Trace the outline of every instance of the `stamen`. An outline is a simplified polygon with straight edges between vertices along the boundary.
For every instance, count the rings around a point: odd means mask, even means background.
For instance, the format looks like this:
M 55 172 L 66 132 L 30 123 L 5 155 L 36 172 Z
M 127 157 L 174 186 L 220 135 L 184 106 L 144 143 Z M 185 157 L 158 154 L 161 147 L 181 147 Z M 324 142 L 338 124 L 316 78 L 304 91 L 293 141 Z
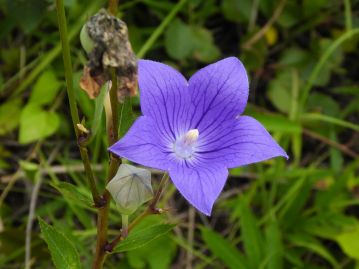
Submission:
M 191 145 L 197 141 L 199 136 L 199 132 L 198 129 L 192 129 L 186 133 L 184 137 L 184 140 L 183 140 L 186 145 Z
M 186 159 L 191 158 L 195 151 L 196 143 L 199 137 L 199 133 L 198 129 L 191 129 L 184 135 L 178 138 L 175 142 L 173 146 L 174 153 L 180 158 L 182 159 Z

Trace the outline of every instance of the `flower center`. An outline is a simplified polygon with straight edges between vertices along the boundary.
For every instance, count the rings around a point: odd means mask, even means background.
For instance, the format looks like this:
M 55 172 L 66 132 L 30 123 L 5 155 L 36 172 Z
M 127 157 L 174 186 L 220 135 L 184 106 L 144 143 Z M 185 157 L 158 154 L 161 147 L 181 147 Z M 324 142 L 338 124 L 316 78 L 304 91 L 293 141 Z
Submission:
M 191 129 L 184 135 L 180 137 L 175 141 L 174 146 L 174 151 L 177 156 L 181 158 L 186 159 L 190 158 L 193 154 L 195 150 L 196 143 L 198 139 L 199 135 L 199 133 L 198 129 Z

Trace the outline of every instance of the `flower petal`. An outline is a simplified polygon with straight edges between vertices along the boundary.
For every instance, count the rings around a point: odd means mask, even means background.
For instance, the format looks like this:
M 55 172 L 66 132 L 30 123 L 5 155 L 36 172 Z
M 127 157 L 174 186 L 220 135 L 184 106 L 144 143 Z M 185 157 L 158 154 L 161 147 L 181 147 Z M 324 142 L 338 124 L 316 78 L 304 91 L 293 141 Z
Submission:
M 171 67 L 161 63 L 147 60 L 140 60 L 138 63 L 139 82 L 141 106 L 142 113 L 155 121 L 157 125 L 162 126 L 163 131 L 169 141 L 173 141 L 177 134 L 187 130 L 182 130 L 183 119 L 186 115 L 187 108 L 189 104 L 188 83 L 186 79 L 176 70 Z
M 197 153 L 202 161 L 211 162 L 218 161 L 228 168 L 232 168 L 262 161 L 280 156 L 287 158 L 289 157 L 284 150 L 280 147 L 266 130 L 258 121 L 251 117 L 247 116 L 240 116 L 232 122 L 228 121 L 225 122 L 212 133 L 201 140 Z
M 194 111 L 190 124 L 191 128 L 199 129 L 200 134 L 208 131 L 208 129 L 214 129 L 220 123 L 229 119 L 233 119 L 244 111 L 247 102 L 249 87 L 248 78 L 244 67 L 240 60 L 234 57 L 230 57 L 217 62 L 202 69 L 193 75 L 189 81 L 189 90 L 191 97 L 192 108 Z
M 109 148 L 110 151 L 117 155 L 139 164 L 163 170 L 167 170 L 168 166 L 168 158 L 169 152 L 160 136 L 158 126 L 149 118 L 145 116 L 140 116 L 135 122 L 125 136 Z
M 170 177 L 177 188 L 187 201 L 204 214 L 209 216 L 211 213 L 213 205 L 223 188 L 228 176 L 228 171 L 225 167 L 214 164 L 210 165 L 192 167 L 182 164 L 178 164 L 169 169 L 169 173 Z

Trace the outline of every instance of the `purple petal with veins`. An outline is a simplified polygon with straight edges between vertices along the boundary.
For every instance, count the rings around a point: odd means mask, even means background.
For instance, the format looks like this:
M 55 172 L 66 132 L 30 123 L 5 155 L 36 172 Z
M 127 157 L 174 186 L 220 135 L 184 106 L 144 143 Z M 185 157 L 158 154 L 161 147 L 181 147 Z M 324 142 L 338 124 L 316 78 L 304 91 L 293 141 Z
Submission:
M 247 102 L 249 89 L 248 78 L 243 64 L 236 57 L 230 57 L 210 65 L 200 70 L 192 76 L 188 82 L 178 71 L 164 64 L 147 60 L 140 60 L 138 73 L 139 79 L 141 110 L 143 114 L 134 124 L 123 138 L 108 149 L 115 154 L 140 164 L 169 172 L 170 177 L 179 191 L 193 206 L 206 215 L 210 215 L 214 203 L 222 190 L 228 175 L 228 168 L 232 168 L 262 161 L 279 156 L 288 158 L 287 154 L 274 140 L 261 124 L 253 118 L 239 115 L 244 111 Z

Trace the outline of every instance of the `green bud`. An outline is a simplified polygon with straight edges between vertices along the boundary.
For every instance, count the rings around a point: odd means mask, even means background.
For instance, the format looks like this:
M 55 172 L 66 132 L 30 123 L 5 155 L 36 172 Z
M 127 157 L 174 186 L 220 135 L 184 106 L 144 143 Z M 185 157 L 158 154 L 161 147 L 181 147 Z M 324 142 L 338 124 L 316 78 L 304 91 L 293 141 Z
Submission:
M 94 43 L 90 36 L 89 35 L 87 29 L 87 24 L 85 24 L 82 28 L 80 34 L 80 38 L 81 44 L 83 48 L 86 52 L 88 55 L 94 48 Z
M 114 177 L 107 185 L 106 188 L 111 194 L 119 210 L 122 214 L 129 215 L 133 213 L 144 203 L 150 200 L 153 196 L 153 192 L 151 184 L 151 175 L 150 171 L 130 165 L 126 164 L 122 164 L 119 168 L 116 175 Z

